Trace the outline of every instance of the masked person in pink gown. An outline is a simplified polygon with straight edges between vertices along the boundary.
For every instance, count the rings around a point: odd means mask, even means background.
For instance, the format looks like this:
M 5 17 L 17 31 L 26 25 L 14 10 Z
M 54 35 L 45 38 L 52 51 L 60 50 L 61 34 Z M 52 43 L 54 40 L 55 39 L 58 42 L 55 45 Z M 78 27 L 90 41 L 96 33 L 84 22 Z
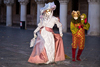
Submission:
M 60 23 L 58 18 L 53 16 L 53 10 L 55 10 L 56 6 L 54 3 L 55 2 L 50 2 L 46 4 L 45 5 L 44 7 L 40 9 L 41 12 L 40 23 L 39 23 L 37 28 L 35 29 L 34 34 L 35 38 L 37 36 L 37 39 L 35 45 L 31 54 L 28 60 L 28 62 L 33 63 L 40 64 L 42 63 L 47 64 L 59 61 L 61 61 L 65 60 L 65 56 L 62 37 L 63 36 L 62 29 L 62 24 Z M 61 34 L 56 34 L 54 33 L 52 28 L 53 28 L 55 24 L 56 24 L 59 29 L 59 33 Z M 36 35 L 37 32 L 38 36 Z

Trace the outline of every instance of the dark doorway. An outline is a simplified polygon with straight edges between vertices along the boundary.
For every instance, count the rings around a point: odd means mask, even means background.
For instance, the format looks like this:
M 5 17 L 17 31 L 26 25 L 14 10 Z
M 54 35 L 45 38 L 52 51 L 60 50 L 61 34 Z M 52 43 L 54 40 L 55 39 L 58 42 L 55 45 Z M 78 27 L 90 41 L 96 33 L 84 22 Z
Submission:
M 56 4 L 56 9 L 54 11 L 53 16 L 58 17 L 59 17 L 59 12 L 60 4 L 58 0 L 54 0 L 55 6 Z M 56 30 L 58 30 L 57 25 L 55 24 L 53 29 Z M 58 33 L 57 31 L 56 33 Z
M 20 2 L 19 4 L 18 0 L 16 0 L 16 14 L 19 14 L 20 10 Z
M 31 0 L 29 0 L 29 3 L 27 5 L 27 14 L 30 14 L 31 4 Z
M 60 5 L 58 0 L 54 0 L 55 6 L 56 4 L 56 9 L 54 11 L 54 16 L 59 17 L 59 7 Z
M 78 10 L 79 0 L 72 0 L 72 10 L 78 11 L 76 10 Z

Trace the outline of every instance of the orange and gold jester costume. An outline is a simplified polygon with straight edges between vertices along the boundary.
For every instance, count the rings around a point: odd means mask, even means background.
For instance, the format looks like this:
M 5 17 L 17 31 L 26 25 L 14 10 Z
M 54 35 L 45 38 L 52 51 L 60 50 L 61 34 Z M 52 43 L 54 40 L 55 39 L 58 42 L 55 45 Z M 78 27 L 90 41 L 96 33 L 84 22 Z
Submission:
M 88 30 L 90 26 L 90 25 L 87 21 L 86 15 L 85 14 L 81 14 L 85 17 L 84 18 L 82 21 L 80 17 L 79 16 L 77 20 L 74 20 L 74 18 L 71 20 L 70 29 L 72 33 L 72 61 L 75 61 L 75 55 L 76 49 L 78 46 L 79 49 L 77 54 L 77 58 L 76 59 L 80 61 L 81 61 L 80 56 L 84 48 L 85 38 L 85 29 Z

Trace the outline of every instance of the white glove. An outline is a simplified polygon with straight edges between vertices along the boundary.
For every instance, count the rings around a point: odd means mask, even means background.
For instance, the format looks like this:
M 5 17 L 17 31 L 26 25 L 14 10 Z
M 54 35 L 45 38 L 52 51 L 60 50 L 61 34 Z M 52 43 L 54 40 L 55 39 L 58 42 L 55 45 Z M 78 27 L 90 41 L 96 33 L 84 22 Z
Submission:
M 35 32 L 34 34 L 34 38 L 38 37 L 37 36 Z
M 35 38 L 34 38 L 32 39 L 31 39 L 30 43 L 30 47 L 33 47 L 35 42 Z
M 63 37 L 63 34 L 60 34 L 61 37 Z
M 33 47 L 35 43 L 35 39 L 37 36 L 35 32 L 34 33 L 34 38 L 31 39 L 30 43 L 30 47 Z

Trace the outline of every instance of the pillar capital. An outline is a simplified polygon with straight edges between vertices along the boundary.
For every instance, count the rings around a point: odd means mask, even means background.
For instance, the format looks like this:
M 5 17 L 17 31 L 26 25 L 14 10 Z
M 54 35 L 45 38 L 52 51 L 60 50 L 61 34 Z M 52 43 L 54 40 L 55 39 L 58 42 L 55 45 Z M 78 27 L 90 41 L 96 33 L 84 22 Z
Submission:
M 29 2 L 29 0 L 18 0 L 18 3 L 19 1 L 21 5 L 27 5 Z
M 14 0 L 4 0 L 4 2 L 6 5 L 10 5 L 14 4 Z
M 100 0 L 88 0 L 88 2 L 91 2 L 96 3 L 94 2 L 99 3 L 100 3 Z
M 57 0 L 61 3 L 68 3 L 70 1 L 68 0 Z
M 48 0 L 36 0 L 34 1 L 38 3 L 36 4 L 43 4 Z

